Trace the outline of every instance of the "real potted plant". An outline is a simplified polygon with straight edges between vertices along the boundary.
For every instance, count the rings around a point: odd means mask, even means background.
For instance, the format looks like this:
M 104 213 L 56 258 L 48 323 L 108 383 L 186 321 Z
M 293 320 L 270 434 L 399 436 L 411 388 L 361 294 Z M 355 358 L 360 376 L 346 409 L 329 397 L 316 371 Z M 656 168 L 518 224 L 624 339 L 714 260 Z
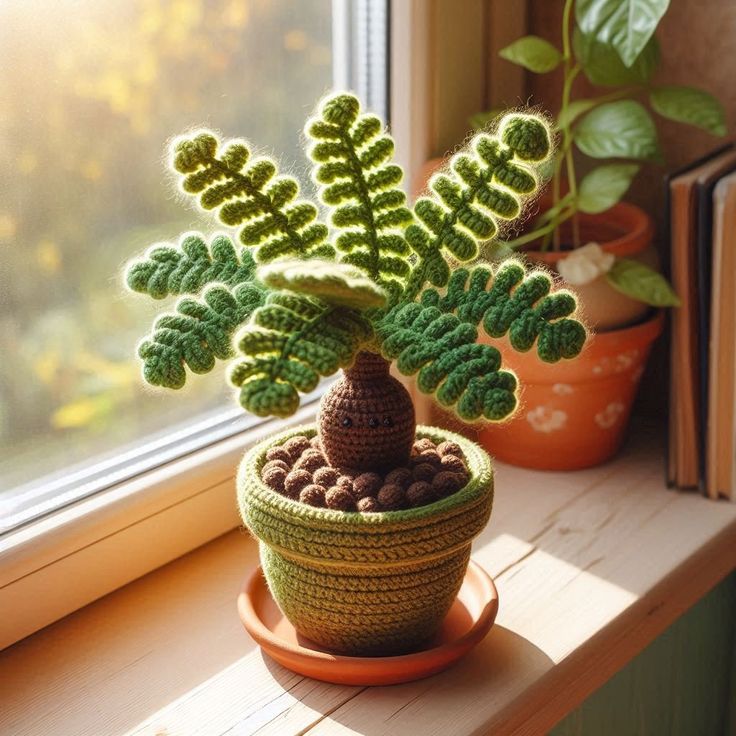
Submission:
M 208 241 L 197 233 L 184 234 L 178 245 L 158 244 L 127 268 L 129 288 L 156 298 L 184 294 L 173 313 L 160 316 L 138 350 L 147 382 L 179 389 L 190 372 L 207 373 L 218 359 L 235 358 L 229 374 L 244 409 L 259 416 L 289 417 L 299 408 L 300 396 L 342 368 L 344 374 L 323 396 L 316 425 L 292 429 L 252 448 L 242 461 L 237 495 L 245 524 L 260 541 L 262 567 L 275 601 L 299 632 L 332 651 L 371 655 L 415 650 L 437 630 L 458 591 L 469 560 L 471 542 L 489 519 L 493 495 L 491 460 L 477 445 L 451 433 L 416 425 L 413 405 L 405 388 L 388 373 L 391 362 L 403 375 L 416 375 L 418 388 L 467 421 L 502 421 L 516 409 L 518 383 L 512 373 L 502 370 L 499 350 L 478 341 L 480 327 L 493 336 L 508 335 L 513 350 L 535 350 L 547 364 L 579 355 L 587 332 L 575 318 L 576 300 L 568 291 L 555 291 L 550 276 L 511 260 L 492 269 L 483 265 L 460 266 L 477 258 L 479 242 L 494 236 L 503 221 L 518 217 L 525 200 L 539 189 L 538 167 L 550 156 L 549 129 L 543 117 L 514 113 L 502 119 L 496 134 L 479 134 L 432 183 L 432 193 L 406 208 L 400 167 L 390 162 L 394 144 L 377 116 L 361 113 L 356 97 L 339 93 L 324 100 L 306 127 L 315 181 L 333 227 L 329 230 L 315 204 L 299 198 L 298 183 L 240 139 L 222 143 L 207 130 L 174 141 L 171 162 L 183 190 L 238 233 L 239 245 L 221 232 Z
M 625 12 L 625 3 L 565 0 L 562 18 L 562 49 L 537 36 L 524 36 L 500 52 L 501 57 L 542 75 L 563 66 L 562 90 L 555 126 L 562 142 L 550 162 L 552 173 L 551 191 L 542 201 L 542 212 L 520 235 L 501 244 L 502 251 L 519 250 L 532 262 L 546 264 L 576 291 L 584 317 L 594 332 L 584 356 L 574 364 L 543 371 L 535 360 L 508 352 L 508 362 L 525 385 L 524 408 L 505 428 L 489 427 L 480 437 L 493 455 L 516 464 L 547 469 L 569 469 L 597 464 L 609 458 L 621 445 L 635 393 L 653 342 L 662 330 L 662 314 L 652 309 L 678 305 L 678 298 L 658 270 L 651 217 L 635 205 L 621 201 L 643 162 L 661 158 L 655 123 L 642 102 L 647 101 L 656 114 L 721 135 L 725 134 L 724 112 L 718 101 L 702 89 L 651 83 L 660 57 L 655 31 L 668 3 L 646 2 L 646 12 Z M 573 148 L 591 159 L 618 159 L 596 167 L 579 180 Z M 594 85 L 610 89 L 598 97 L 575 97 L 575 83 L 581 73 Z M 496 115 L 492 112 L 474 117 L 474 125 L 481 126 Z

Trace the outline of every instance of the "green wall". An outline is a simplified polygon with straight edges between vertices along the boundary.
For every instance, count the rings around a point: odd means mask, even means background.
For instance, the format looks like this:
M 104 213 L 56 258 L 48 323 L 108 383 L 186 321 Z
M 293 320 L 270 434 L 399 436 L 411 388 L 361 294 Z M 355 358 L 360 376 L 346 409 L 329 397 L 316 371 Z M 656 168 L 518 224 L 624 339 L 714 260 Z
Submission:
M 736 736 L 736 572 L 720 584 L 672 625 L 639 655 L 550 732 L 551 736 Z

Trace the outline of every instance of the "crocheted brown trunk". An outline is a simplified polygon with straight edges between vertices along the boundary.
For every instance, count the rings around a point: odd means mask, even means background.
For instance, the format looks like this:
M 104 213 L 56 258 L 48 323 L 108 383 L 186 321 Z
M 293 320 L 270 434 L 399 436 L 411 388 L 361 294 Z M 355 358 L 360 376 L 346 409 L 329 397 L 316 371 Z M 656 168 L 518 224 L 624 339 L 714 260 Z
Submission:
M 318 418 L 320 438 L 326 456 L 331 466 L 366 471 L 389 470 L 408 463 L 416 429 L 415 413 L 410 395 L 401 383 L 389 374 L 389 364 L 378 353 L 360 352 L 351 368 L 345 370 L 343 376 L 323 397 Z

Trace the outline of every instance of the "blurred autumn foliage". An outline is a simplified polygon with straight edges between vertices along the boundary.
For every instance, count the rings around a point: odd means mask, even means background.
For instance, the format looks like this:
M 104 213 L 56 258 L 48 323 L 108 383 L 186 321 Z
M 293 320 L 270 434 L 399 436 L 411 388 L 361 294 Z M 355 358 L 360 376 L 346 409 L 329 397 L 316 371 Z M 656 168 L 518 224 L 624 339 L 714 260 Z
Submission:
M 282 163 L 306 179 L 297 148 L 304 115 L 331 83 L 331 1 L 323 0 L 5 0 L 0 7 L 0 302 L 0 491 L 70 465 L 196 415 L 226 399 L 221 380 L 198 379 L 182 398 L 144 389 L 132 354 L 152 305 L 123 296 L 119 273 L 124 260 L 153 242 L 174 238 L 183 228 L 212 228 L 211 223 L 176 203 L 174 185 L 162 186 L 166 139 L 194 125 L 206 125 L 229 135 L 243 135 L 259 146 L 290 152 Z

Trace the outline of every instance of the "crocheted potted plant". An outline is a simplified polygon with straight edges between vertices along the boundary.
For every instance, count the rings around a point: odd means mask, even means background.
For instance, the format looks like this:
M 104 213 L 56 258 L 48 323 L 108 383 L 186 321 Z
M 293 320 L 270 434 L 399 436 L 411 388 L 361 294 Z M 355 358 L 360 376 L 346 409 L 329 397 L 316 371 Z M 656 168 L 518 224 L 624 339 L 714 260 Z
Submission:
M 549 371 L 529 357 L 508 353 L 509 362 L 526 387 L 524 410 L 501 432 L 493 427 L 483 434 L 483 442 L 496 457 L 518 464 L 543 468 L 566 469 L 598 464 L 610 457 L 621 444 L 638 384 L 653 342 L 662 330 L 663 317 L 657 308 L 677 306 L 678 298 L 658 270 L 658 258 L 652 243 L 654 229 L 651 218 L 636 205 L 620 201 L 643 164 L 661 158 L 656 126 L 646 104 L 659 116 L 701 128 L 716 136 L 726 134 L 723 108 L 715 98 L 698 88 L 655 84 L 652 80 L 660 59 L 655 31 L 668 3 L 648 3 L 648 10 L 626 12 L 614 3 L 566 0 L 562 16 L 561 49 L 537 36 L 522 37 L 501 51 L 500 56 L 534 73 L 545 74 L 563 68 L 556 126 L 562 143 L 550 161 L 553 172 L 550 192 L 542 200 L 542 213 L 503 247 L 523 252 L 527 260 L 548 265 L 576 292 L 583 316 L 595 333 L 582 361 Z M 581 96 L 577 83 L 584 75 L 592 86 L 605 88 L 599 96 Z M 579 179 L 580 156 L 599 163 Z M 473 120 L 481 126 L 492 113 Z
M 325 99 L 306 126 L 314 175 L 331 229 L 316 204 L 300 198 L 296 180 L 280 174 L 271 158 L 255 155 L 244 140 L 221 141 L 207 130 L 174 141 L 171 160 L 183 190 L 236 232 L 237 244 L 227 235 L 186 234 L 177 245 L 156 245 L 127 269 L 128 287 L 155 297 L 187 294 L 172 313 L 159 317 L 138 350 L 146 381 L 160 387 L 181 388 L 188 372 L 207 373 L 218 359 L 233 359 L 229 374 L 244 409 L 258 416 L 289 417 L 299 408 L 300 394 L 314 390 L 321 378 L 344 371 L 323 397 L 316 424 L 286 431 L 249 450 L 241 464 L 237 494 L 244 523 L 260 541 L 262 566 L 275 601 L 300 633 L 333 651 L 364 655 L 414 650 L 437 630 L 458 591 L 469 559 L 471 540 L 484 528 L 491 511 L 493 489 L 490 459 L 477 445 L 451 433 L 416 425 L 413 404 L 404 386 L 389 374 L 390 363 L 402 374 L 416 376 L 418 388 L 468 421 L 502 422 L 516 409 L 518 388 L 515 375 L 502 369 L 499 350 L 479 342 L 479 327 L 494 336 L 508 335 L 515 351 L 535 350 L 549 364 L 579 354 L 587 332 L 573 316 L 577 303 L 568 291 L 553 292 L 551 279 L 539 270 L 528 274 L 516 260 L 495 267 L 460 265 L 478 258 L 478 242 L 493 237 L 504 221 L 518 217 L 524 201 L 539 189 L 538 167 L 551 153 L 547 123 L 536 115 L 512 114 L 502 120 L 496 134 L 479 134 L 432 183 L 432 193 L 408 209 L 401 189 L 402 169 L 390 161 L 394 145 L 377 116 L 361 113 L 356 97 L 343 93 Z

